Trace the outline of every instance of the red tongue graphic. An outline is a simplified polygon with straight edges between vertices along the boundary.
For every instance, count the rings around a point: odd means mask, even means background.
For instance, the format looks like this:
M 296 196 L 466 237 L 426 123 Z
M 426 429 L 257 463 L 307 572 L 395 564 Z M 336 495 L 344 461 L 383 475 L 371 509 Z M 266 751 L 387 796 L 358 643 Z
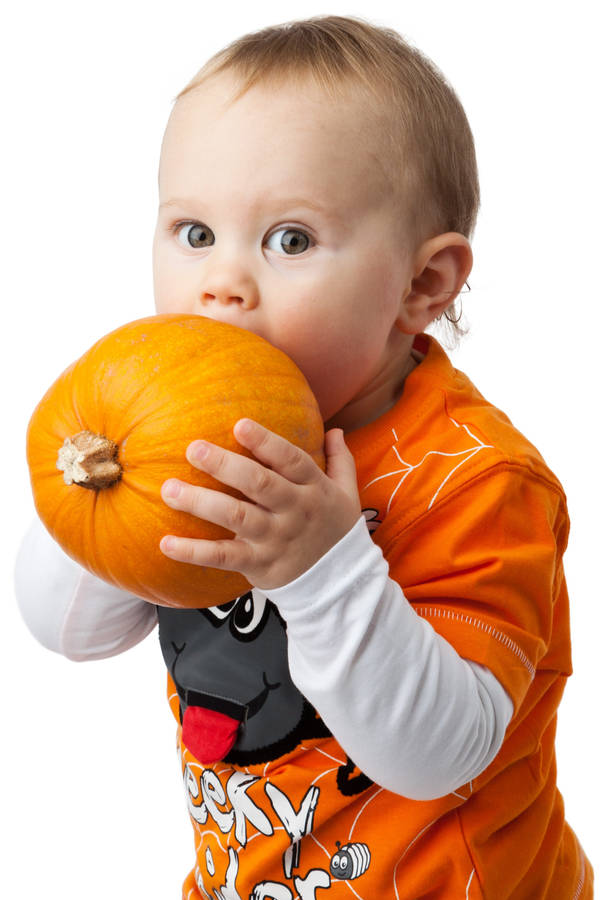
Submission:
M 217 711 L 198 706 L 188 706 L 184 714 L 182 728 L 182 740 L 185 745 L 200 763 L 207 765 L 220 761 L 226 756 L 235 742 L 240 722 L 236 719 Z

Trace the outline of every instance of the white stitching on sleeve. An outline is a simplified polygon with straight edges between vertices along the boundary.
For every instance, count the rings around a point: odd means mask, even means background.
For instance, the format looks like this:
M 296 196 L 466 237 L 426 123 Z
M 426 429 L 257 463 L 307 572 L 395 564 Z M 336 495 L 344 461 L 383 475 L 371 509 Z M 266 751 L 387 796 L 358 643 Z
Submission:
M 472 616 L 446 609 L 441 609 L 437 607 L 413 607 L 416 613 L 423 617 L 447 618 L 468 624 L 485 632 L 501 643 L 514 654 L 525 667 L 533 679 L 535 674 L 535 666 L 522 649 L 512 638 L 492 625 Z

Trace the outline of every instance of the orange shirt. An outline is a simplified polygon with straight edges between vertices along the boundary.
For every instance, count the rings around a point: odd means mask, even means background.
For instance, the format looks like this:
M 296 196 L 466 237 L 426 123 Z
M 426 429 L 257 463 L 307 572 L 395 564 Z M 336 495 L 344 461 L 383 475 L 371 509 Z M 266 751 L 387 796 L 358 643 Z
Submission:
M 184 779 L 195 837 L 197 864 L 184 883 L 183 897 L 263 900 L 322 899 L 403 900 L 462 898 L 494 900 L 585 900 L 592 897 L 592 869 L 564 816 L 562 797 L 557 789 L 554 743 L 557 708 L 571 667 L 568 599 L 562 564 L 569 526 L 564 492 L 536 449 L 514 428 L 507 417 L 484 400 L 464 374 L 454 369 L 439 344 L 429 336 L 419 336 L 414 345 L 425 357 L 407 379 L 399 402 L 379 419 L 346 437 L 356 460 L 363 512 L 396 580 L 414 609 L 454 646 L 459 655 L 489 667 L 510 695 L 515 711 L 498 756 L 479 777 L 445 797 L 429 801 L 411 801 L 362 780 L 333 737 L 304 739 L 282 756 L 246 766 L 223 762 L 203 767 L 179 741 Z M 179 699 L 169 675 L 169 699 L 179 720 Z

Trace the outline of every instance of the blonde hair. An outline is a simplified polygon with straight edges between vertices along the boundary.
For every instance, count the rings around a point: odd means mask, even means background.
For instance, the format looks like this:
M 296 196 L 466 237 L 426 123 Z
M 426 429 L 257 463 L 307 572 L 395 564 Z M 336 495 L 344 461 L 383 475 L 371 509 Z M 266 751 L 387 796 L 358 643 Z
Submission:
M 357 17 L 318 16 L 268 27 L 241 37 L 211 57 L 177 96 L 178 100 L 213 76 L 230 70 L 239 78 L 240 86 L 233 102 L 257 84 L 281 85 L 287 80 L 311 78 L 335 100 L 347 87 L 359 88 L 379 126 L 378 135 L 382 148 L 382 161 L 392 189 L 402 201 L 402 214 L 415 247 L 428 238 L 449 231 L 459 232 L 468 238 L 472 237 L 479 207 L 479 185 L 473 136 L 464 110 L 455 92 L 434 64 L 392 29 L 375 26 Z M 456 339 L 466 332 L 459 327 L 454 302 L 443 315 L 449 323 Z

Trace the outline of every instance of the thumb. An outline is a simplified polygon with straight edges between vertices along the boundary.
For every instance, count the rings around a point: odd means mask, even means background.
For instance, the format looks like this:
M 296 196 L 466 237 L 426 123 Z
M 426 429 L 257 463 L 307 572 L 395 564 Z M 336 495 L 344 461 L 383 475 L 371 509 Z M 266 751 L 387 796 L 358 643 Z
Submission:
M 354 459 L 344 440 L 344 434 L 342 428 L 334 428 L 327 432 L 325 436 L 326 475 L 348 493 L 357 493 L 356 467 Z

